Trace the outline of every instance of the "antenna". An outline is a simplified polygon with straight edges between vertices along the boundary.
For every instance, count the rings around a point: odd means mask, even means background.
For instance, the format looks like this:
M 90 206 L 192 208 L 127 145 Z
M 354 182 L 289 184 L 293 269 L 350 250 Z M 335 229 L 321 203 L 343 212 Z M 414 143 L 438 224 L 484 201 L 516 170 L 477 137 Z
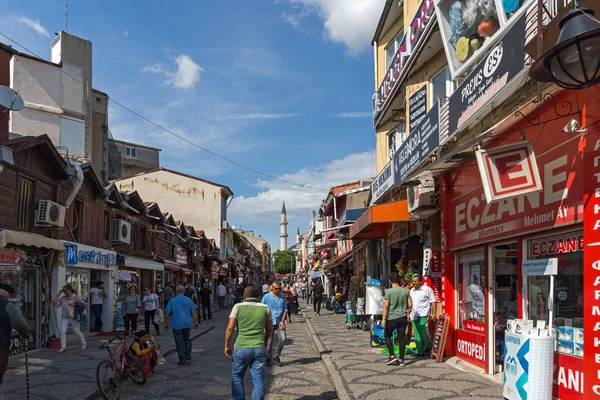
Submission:
M 65 27 L 64 31 L 67 32 L 68 24 L 68 0 L 65 0 Z
M 6 111 L 21 111 L 24 107 L 24 102 L 22 98 L 19 94 L 19 92 L 9 87 L 0 85 L 0 110 L 2 110 L 2 113 Z

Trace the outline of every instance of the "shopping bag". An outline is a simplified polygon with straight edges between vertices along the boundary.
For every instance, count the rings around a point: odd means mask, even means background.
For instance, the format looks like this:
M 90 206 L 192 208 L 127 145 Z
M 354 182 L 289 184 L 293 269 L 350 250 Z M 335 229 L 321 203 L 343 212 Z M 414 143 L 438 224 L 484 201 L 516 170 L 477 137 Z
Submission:
M 157 308 L 156 318 L 158 319 L 158 323 L 163 323 L 164 321 L 164 314 L 163 310 L 159 308 L 158 310 Z

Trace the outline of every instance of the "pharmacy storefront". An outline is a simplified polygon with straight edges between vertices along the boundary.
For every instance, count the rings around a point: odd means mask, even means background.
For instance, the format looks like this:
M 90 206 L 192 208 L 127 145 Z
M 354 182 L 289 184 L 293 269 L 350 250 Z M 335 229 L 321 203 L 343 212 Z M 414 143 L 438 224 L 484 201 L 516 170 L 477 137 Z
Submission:
M 72 242 L 63 241 L 65 248 L 65 268 L 58 271 L 59 275 L 65 274 L 59 277 L 58 282 L 63 282 L 72 285 L 79 295 L 90 304 L 90 291 L 95 286 L 98 281 L 104 282 L 104 286 L 107 297 L 104 301 L 102 314 L 103 330 L 110 331 L 113 326 L 114 304 L 115 273 L 117 265 L 117 252 Z M 91 310 L 88 311 L 90 322 L 90 329 L 94 327 L 93 323 L 95 316 Z

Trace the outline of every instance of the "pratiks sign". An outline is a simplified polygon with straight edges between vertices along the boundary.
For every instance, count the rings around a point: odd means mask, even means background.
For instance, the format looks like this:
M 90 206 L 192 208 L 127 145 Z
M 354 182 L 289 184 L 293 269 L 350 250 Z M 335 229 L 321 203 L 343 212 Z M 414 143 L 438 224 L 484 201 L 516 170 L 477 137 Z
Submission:
M 423 0 L 414 18 L 409 27 L 408 31 L 402 40 L 383 80 L 378 90 L 373 97 L 373 114 L 374 122 L 376 123 L 384 106 L 389 99 L 391 93 L 395 87 L 401 75 L 404 71 L 406 65 L 422 35 L 435 13 L 435 9 L 433 0 Z
M 394 177 L 396 185 L 401 185 L 408 177 L 439 145 L 439 103 L 436 103 L 431 109 L 415 130 L 411 132 L 407 139 L 403 142 L 393 158 L 394 168 Z
M 104 265 L 108 267 L 117 265 L 117 253 L 110 251 L 87 246 L 64 242 L 65 248 L 66 265 L 78 265 L 79 262 Z
M 475 152 L 486 199 L 488 203 L 500 199 L 517 196 L 542 190 L 542 183 L 540 179 L 536 160 L 532 145 L 530 141 L 522 141 L 515 144 L 495 148 L 488 150 L 480 149 Z
M 524 14 L 505 34 L 477 67 L 473 70 L 449 99 L 449 136 L 451 136 L 476 114 L 486 104 L 524 69 L 525 53 L 523 49 L 525 44 L 525 37 L 526 17 Z
M 378 175 L 371 185 L 372 203 L 374 203 L 393 186 L 394 182 L 394 169 L 391 160 Z

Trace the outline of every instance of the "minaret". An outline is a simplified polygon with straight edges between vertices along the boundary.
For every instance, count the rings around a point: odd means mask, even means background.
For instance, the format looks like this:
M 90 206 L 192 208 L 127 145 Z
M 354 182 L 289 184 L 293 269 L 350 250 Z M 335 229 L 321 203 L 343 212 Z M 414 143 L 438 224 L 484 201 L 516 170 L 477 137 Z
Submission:
M 282 211 L 281 209 L 280 228 L 280 250 L 287 250 L 287 240 L 288 236 L 287 231 L 287 218 L 286 213 L 285 202 L 283 202 Z

